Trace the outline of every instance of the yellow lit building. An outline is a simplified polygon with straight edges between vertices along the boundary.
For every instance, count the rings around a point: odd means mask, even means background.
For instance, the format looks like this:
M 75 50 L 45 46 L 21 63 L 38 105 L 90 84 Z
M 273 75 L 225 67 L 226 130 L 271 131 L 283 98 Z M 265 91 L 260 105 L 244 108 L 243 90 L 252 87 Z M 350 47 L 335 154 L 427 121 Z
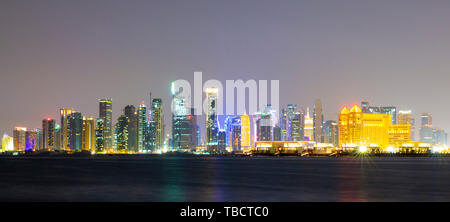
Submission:
M 14 150 L 14 146 L 13 137 L 11 137 L 6 134 L 4 134 L 2 140 L 2 147 L 1 152 L 13 151 Z
M 412 111 L 410 110 L 400 110 L 398 114 L 398 124 L 409 124 L 410 126 L 409 130 L 410 134 L 410 139 L 413 140 L 414 140 L 415 136 L 414 129 L 414 124 L 412 116 Z
M 308 138 L 308 140 L 313 140 L 314 130 L 314 125 L 313 118 L 310 116 L 309 109 L 308 107 L 307 110 L 304 121 L 304 136 Z
M 241 118 L 241 146 L 243 150 L 250 148 L 250 123 L 249 116 L 247 115 L 242 115 Z
M 367 113 L 363 113 L 359 106 L 356 105 L 351 108 L 350 112 L 345 106 L 341 111 L 339 118 L 339 147 L 343 148 L 367 146 L 368 147 L 379 147 L 382 151 L 386 149 L 390 146 L 400 146 L 404 143 L 409 143 L 410 139 L 409 124 L 392 125 L 392 118 L 391 114 Z
M 23 127 L 15 127 L 13 134 L 14 142 L 14 151 L 25 151 L 26 141 L 26 136 L 27 128 Z
M 389 141 L 389 145 L 396 147 L 401 147 L 405 144 L 411 143 L 410 134 L 410 125 L 408 124 L 394 124 L 396 125 L 391 125 L 388 131 Z
M 95 152 L 96 137 L 95 134 L 95 119 L 92 117 L 84 117 L 83 120 L 83 127 L 82 146 L 82 150 L 84 151 L 88 151 L 92 153 Z

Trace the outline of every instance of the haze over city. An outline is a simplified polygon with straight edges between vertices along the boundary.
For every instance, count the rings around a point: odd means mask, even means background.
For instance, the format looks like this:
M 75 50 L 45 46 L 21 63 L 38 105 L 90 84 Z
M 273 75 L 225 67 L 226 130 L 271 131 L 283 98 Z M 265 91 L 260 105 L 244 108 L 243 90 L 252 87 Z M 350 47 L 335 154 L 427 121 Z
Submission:
M 71 107 L 89 116 L 98 117 L 98 98 L 112 98 L 114 123 L 127 104 L 137 105 L 143 101 L 149 103 L 148 93 L 163 99 L 167 122 L 169 123 L 170 82 L 179 79 L 189 80 L 193 84 L 194 71 L 202 71 L 204 80 L 217 79 L 223 82 L 228 79 L 280 80 L 280 105 L 296 104 L 300 107 L 312 107 L 315 99 L 320 98 L 323 103 L 325 120 L 337 120 L 341 106 L 367 101 L 376 106 L 389 105 L 412 110 L 417 123 L 421 112 L 431 112 L 434 125 L 449 131 L 450 119 L 447 112 L 450 106 L 444 98 L 449 92 L 447 86 L 450 80 L 450 31 L 448 27 L 450 2 L 444 1 L 252 1 L 112 1 L 34 1 L 2 0 L 0 4 L 0 73 L 2 112 L 0 119 L 0 132 L 11 134 L 15 126 L 40 128 L 44 117 L 59 118 L 59 108 Z

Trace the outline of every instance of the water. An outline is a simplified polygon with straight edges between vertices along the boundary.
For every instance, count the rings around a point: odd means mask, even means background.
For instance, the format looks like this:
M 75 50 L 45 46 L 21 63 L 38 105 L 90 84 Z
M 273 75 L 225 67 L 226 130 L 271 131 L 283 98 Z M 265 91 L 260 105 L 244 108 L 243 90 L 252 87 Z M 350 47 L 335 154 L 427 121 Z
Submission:
M 165 156 L 124 156 L 120 157 L 0 157 L 0 201 L 160 201 L 276 201 L 446 201 L 450 201 L 450 159 L 434 157 L 413 158 L 379 157 L 331 157 L 237 157 Z

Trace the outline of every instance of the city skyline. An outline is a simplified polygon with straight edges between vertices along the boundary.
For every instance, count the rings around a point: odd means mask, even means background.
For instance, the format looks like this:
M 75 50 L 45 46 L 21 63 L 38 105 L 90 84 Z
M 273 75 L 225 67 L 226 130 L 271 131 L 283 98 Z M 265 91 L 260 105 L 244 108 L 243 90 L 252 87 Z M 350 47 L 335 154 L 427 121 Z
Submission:
M 351 7 L 330 1 L 322 3 L 304 2 L 277 4 L 262 0 L 256 4 L 233 1 L 217 4 L 200 1 L 200 7 L 179 1 L 162 2 L 158 4 L 138 2 L 134 4 L 119 2 L 107 5 L 100 1 L 56 2 L 46 5 L 41 2 L 2 1 L 0 9 L 0 26 L 5 31 L 1 41 L 5 50 L 0 51 L 2 115 L 0 119 L 0 133 L 12 134 L 13 127 L 41 128 L 43 118 L 50 116 L 58 121 L 60 108 L 70 107 L 88 116 L 98 116 L 97 98 L 112 98 L 114 102 L 112 119 L 114 124 L 126 105 L 138 106 L 143 100 L 149 108 L 148 93 L 164 101 L 170 101 L 169 83 L 181 78 L 191 81 L 193 71 L 203 71 L 205 79 L 217 79 L 224 82 L 228 79 L 280 79 L 280 106 L 294 104 L 312 110 L 315 99 L 322 99 L 324 120 L 337 120 L 342 104 L 359 104 L 362 100 L 378 106 L 396 106 L 398 110 L 412 110 L 418 127 L 421 112 L 432 113 L 435 125 L 449 132 L 450 119 L 446 111 L 450 107 L 438 97 L 448 94 L 450 33 L 446 27 L 450 16 L 447 12 L 450 2 L 437 5 L 411 1 L 361 3 L 356 1 L 347 1 Z M 168 102 L 163 103 L 166 121 L 170 120 Z M 232 14 L 233 18 L 223 19 Z

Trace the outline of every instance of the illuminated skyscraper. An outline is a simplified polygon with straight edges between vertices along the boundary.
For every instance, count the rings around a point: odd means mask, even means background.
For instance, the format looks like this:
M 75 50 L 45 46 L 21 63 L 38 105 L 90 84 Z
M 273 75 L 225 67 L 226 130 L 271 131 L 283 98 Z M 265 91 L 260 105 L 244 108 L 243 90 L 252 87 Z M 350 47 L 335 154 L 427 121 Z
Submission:
M 232 120 L 231 127 L 232 135 L 231 133 L 232 142 L 231 144 L 233 153 L 234 152 L 238 152 L 242 151 L 241 146 L 242 136 L 241 117 L 234 117 Z
M 61 110 L 60 108 L 60 115 L 61 119 L 60 126 L 60 133 L 61 137 L 60 142 L 60 147 L 58 147 L 59 149 L 64 150 L 70 150 L 69 145 L 69 135 L 68 131 L 69 127 L 69 115 L 75 112 L 75 110 L 66 108 L 62 108 Z
M 292 141 L 303 141 L 304 139 L 304 123 L 305 125 L 304 118 L 304 113 L 302 112 L 297 112 L 294 114 L 294 118 L 292 120 Z
M 21 151 L 21 152 L 25 151 L 26 139 L 26 133 L 27 129 L 23 127 L 15 127 L 14 132 L 13 130 L 14 144 L 14 151 Z
M 153 131 L 150 136 L 154 137 L 152 149 L 153 149 L 153 151 L 161 150 L 163 148 L 164 142 L 164 119 L 162 105 L 162 100 L 158 98 L 154 98 L 152 104 L 152 117 Z
M 287 122 L 287 114 L 286 109 L 283 108 L 281 111 L 280 119 L 279 123 L 280 127 L 281 139 L 279 140 L 286 141 L 288 139 Z
M 434 143 L 433 134 L 432 118 L 431 114 L 427 113 L 422 113 L 421 116 L 421 126 L 419 134 L 420 134 L 420 141 L 422 142 L 429 143 Z
M 96 139 L 95 144 L 95 153 L 105 153 L 106 151 L 104 147 L 104 121 L 102 118 L 98 118 L 96 121 L 96 125 L 95 136 Z
M 272 116 L 268 108 L 263 113 L 261 113 L 259 118 L 256 120 L 257 140 L 258 141 L 271 141 L 272 139 L 273 134 L 272 129 Z M 290 123 L 290 129 L 291 127 L 292 123 L 291 125 Z
M 83 151 L 87 151 L 91 153 L 94 153 L 95 151 L 96 140 L 95 127 L 95 119 L 92 117 L 84 117 L 83 120 L 83 128 L 82 141 L 83 141 L 82 145 L 82 149 Z
M 26 139 L 25 144 L 26 142 L 25 151 L 30 152 L 38 150 L 38 129 L 33 129 L 31 130 L 27 130 L 26 135 Z
M 287 107 L 286 120 L 287 132 L 287 136 L 286 141 L 292 141 L 293 139 L 293 120 L 297 111 L 297 106 L 293 104 L 288 104 Z
M 318 99 L 315 101 L 313 118 L 314 128 L 314 133 L 313 137 L 316 142 L 324 142 L 323 131 L 323 120 L 322 103 L 320 99 Z
M 241 147 L 245 148 L 249 148 L 251 147 L 250 132 L 250 120 L 248 115 L 242 115 L 241 118 Z
M 104 122 L 103 127 L 103 145 L 104 149 L 108 151 L 112 151 L 113 149 L 113 139 L 112 118 L 112 100 L 110 99 L 102 99 L 100 100 L 99 101 L 99 118 L 103 119 Z
M 43 120 L 42 129 L 42 149 L 46 151 L 50 151 L 55 149 L 55 123 L 54 119 L 50 118 L 47 118 Z
M 144 136 L 147 125 L 147 108 L 144 103 L 143 101 L 139 106 L 137 114 L 138 120 L 138 130 L 137 134 L 138 150 L 139 152 L 143 152 L 144 148 L 144 144 L 145 138 Z
M 326 143 L 333 144 L 336 148 L 338 145 L 338 123 L 337 125 L 336 121 L 333 121 L 329 120 L 331 121 L 326 121 L 324 125 L 324 141 L 322 141 Z
M 226 153 L 226 132 L 222 130 L 218 132 L 218 151 L 216 152 L 221 153 Z
M 309 112 L 309 108 L 308 106 L 305 117 L 304 136 L 306 140 L 313 140 L 314 132 L 314 121 L 312 117 L 311 117 Z
M 128 118 L 129 122 L 128 127 L 128 151 L 135 153 L 139 152 L 138 151 L 138 119 L 136 109 L 133 105 L 129 105 L 124 108 L 124 115 Z
M 415 139 L 415 130 L 414 132 L 415 126 L 415 122 L 413 117 L 412 116 L 412 111 L 410 110 L 400 110 L 398 114 L 398 124 L 409 124 L 410 126 L 410 138 L 413 142 Z
M 208 88 L 205 90 L 206 94 L 206 131 L 205 133 L 207 149 L 210 152 L 215 152 L 217 151 L 218 139 L 218 118 L 217 114 L 218 112 L 217 107 L 217 103 L 218 89 L 216 88 Z
M 448 145 L 448 135 L 444 130 L 437 128 L 433 130 L 434 134 L 434 137 L 433 135 L 434 140 L 434 144 L 435 143 L 443 145 Z
M 128 144 L 129 138 L 128 140 L 129 119 L 125 115 L 121 115 L 118 119 L 118 120 L 115 126 L 116 153 L 128 153 Z
M 281 127 L 279 127 L 278 125 L 274 127 L 273 130 L 273 141 L 281 141 Z
M 361 102 L 362 109 L 362 113 L 366 113 L 385 114 L 390 114 L 392 118 L 392 124 L 397 124 L 397 110 L 395 106 L 383 106 L 379 107 L 375 106 L 369 106 L 369 103 L 367 102 Z
M 83 141 L 83 117 L 81 113 L 79 112 L 74 112 L 69 115 L 69 126 L 68 130 L 69 138 L 69 146 L 71 151 L 81 152 L 82 151 Z
M 8 134 L 4 134 L 2 138 L 2 147 L 1 152 L 6 152 L 15 150 L 14 149 L 14 141 L 13 137 L 8 136 Z

